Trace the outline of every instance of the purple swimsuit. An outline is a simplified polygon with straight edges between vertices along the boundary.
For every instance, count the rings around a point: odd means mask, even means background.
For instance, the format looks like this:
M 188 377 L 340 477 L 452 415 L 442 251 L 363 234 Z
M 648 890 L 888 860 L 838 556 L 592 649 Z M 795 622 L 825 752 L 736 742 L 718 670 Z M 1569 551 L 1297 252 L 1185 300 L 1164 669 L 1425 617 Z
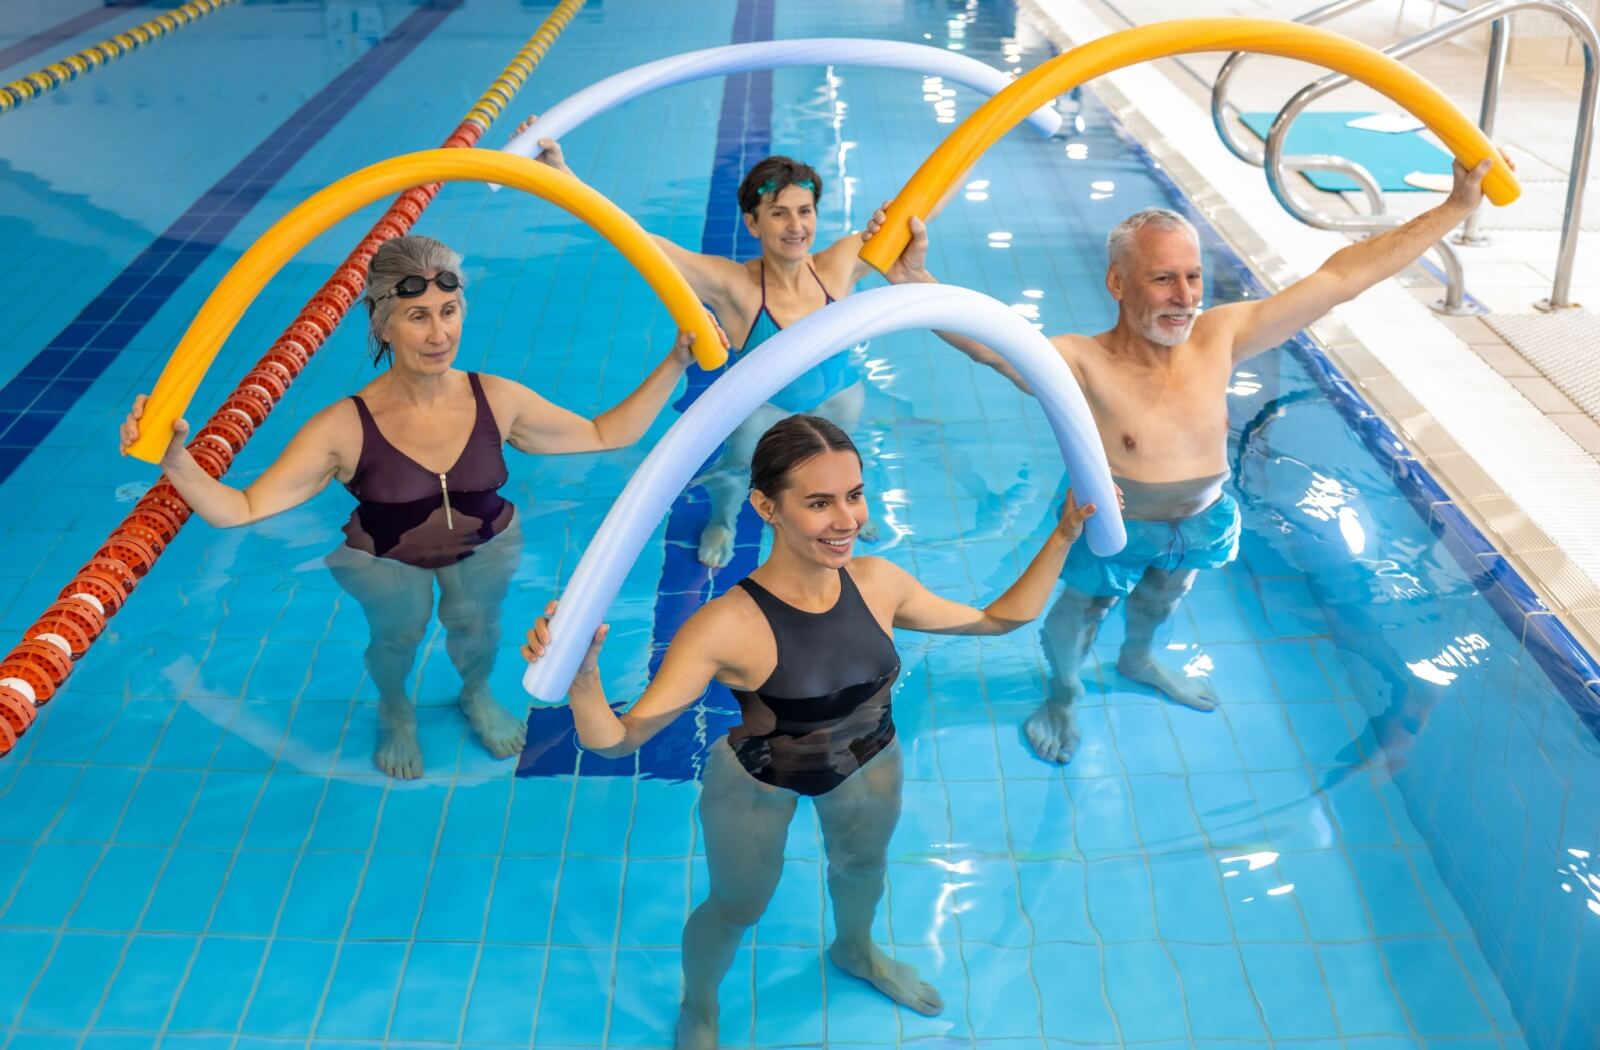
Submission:
M 348 547 L 422 568 L 436 568 L 457 563 L 511 524 L 516 508 L 497 493 L 508 479 L 500 433 L 477 373 L 468 373 L 476 405 L 476 417 L 471 434 L 456 463 L 443 475 L 426 469 L 387 441 L 361 397 L 352 396 L 362 423 L 363 442 L 355 473 L 346 487 L 359 502 L 344 528 Z

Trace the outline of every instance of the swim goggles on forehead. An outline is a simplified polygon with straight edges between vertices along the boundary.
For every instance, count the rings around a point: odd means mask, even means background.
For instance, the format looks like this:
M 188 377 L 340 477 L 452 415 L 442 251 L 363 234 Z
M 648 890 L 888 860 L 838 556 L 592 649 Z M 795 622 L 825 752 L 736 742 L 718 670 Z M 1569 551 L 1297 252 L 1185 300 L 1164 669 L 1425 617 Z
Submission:
M 401 278 L 391 290 L 372 301 L 377 302 L 393 296 L 404 298 L 414 298 L 423 295 L 430 283 L 435 284 L 440 291 L 451 292 L 458 290 L 462 286 L 459 277 L 451 271 L 441 270 L 432 278 L 414 274 Z
M 757 190 L 758 197 L 764 198 L 778 189 L 778 180 L 776 176 L 765 181 Z M 816 189 L 814 182 L 808 178 L 804 180 L 796 180 L 786 184 L 796 186 L 809 191 L 815 195 Z

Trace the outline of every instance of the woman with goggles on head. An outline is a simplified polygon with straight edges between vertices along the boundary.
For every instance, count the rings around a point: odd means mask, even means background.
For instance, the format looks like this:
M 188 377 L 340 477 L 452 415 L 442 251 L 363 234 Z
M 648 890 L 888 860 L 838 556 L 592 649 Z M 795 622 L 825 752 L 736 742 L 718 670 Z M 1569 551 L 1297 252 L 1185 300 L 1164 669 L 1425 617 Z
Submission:
M 690 251 L 660 236 L 653 237 L 740 345 L 733 352 L 734 363 L 777 332 L 853 291 L 857 282 L 872 271 L 858 256 L 864 237 L 856 231 L 813 254 L 822 179 L 812 167 L 784 156 L 771 156 L 757 164 L 744 178 L 736 194 L 746 230 L 760 242 L 761 256 L 744 262 Z M 845 352 L 804 373 L 748 419 L 728 438 L 718 462 L 699 481 L 711 495 L 710 515 L 699 542 L 699 561 L 715 569 L 727 565 L 733 553 L 736 518 L 747 494 L 750 461 L 758 438 L 774 423 L 795 413 L 811 413 L 830 420 L 848 432 L 857 429 L 864 402 L 864 379 Z M 890 273 L 918 274 L 927 245 L 921 222 L 913 219 L 914 238 Z M 1020 385 L 1022 379 L 996 354 L 975 345 L 969 355 L 997 369 Z M 541 139 L 539 160 L 571 174 L 555 140 Z M 515 134 L 536 125 L 536 117 L 524 121 Z M 873 217 L 872 230 L 885 219 L 881 210 Z M 928 218 L 943 208 L 942 200 Z
M 542 454 L 592 452 L 624 447 L 640 439 L 668 400 L 691 359 L 692 335 L 681 333 L 668 357 L 621 403 L 590 420 L 558 406 L 518 382 L 454 368 L 465 307 L 458 254 L 436 240 L 411 235 L 386 241 L 370 262 L 367 295 L 374 363 L 390 367 L 355 394 L 315 414 L 260 476 L 241 491 L 210 478 L 185 448 L 189 426 L 179 419 L 161 463 L 167 477 L 203 520 L 216 527 L 245 526 L 309 501 L 335 478 L 359 501 L 344 529 L 347 541 L 326 559 L 335 579 L 361 603 L 372 631 L 365 662 L 379 693 L 378 767 L 391 776 L 416 779 L 423 772 L 414 711 L 404 685 L 433 611 L 435 585 L 450 658 L 464 681 L 459 706 L 486 748 L 499 759 L 521 752 L 526 722 L 496 703 L 487 688 L 500 637 L 499 611 L 522 550 L 515 509 L 498 491 L 509 478 L 501 446 Z M 120 431 L 124 449 L 137 439 L 146 396 L 140 394 Z

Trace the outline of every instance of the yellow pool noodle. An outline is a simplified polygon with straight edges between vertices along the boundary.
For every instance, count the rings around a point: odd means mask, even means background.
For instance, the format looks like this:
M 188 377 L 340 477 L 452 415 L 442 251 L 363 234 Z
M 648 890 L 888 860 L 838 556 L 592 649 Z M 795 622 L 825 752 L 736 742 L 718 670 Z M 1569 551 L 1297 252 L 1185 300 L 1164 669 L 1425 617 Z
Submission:
M 909 217 L 925 215 L 955 181 L 999 138 L 1045 102 L 1093 78 L 1139 62 L 1188 53 L 1212 51 L 1247 51 L 1297 59 L 1332 69 L 1377 90 L 1425 123 L 1464 166 L 1470 169 L 1487 157 L 1494 162 L 1483 182 L 1483 192 L 1496 206 L 1511 203 L 1520 195 L 1520 185 L 1499 152 L 1479 128 L 1423 77 L 1376 49 L 1329 30 L 1290 22 L 1242 18 L 1198 18 L 1165 21 L 1116 32 L 1065 52 L 1028 73 L 988 101 L 957 126 L 920 167 L 889 206 L 883 229 L 862 247 L 859 257 L 883 273 L 894 263 L 910 239 Z
M 352 173 L 304 201 L 262 235 L 220 281 L 185 332 L 156 383 L 141 420 L 141 434 L 128 453 L 153 464 L 158 462 L 171 440 L 171 424 L 184 414 L 207 369 L 243 314 L 273 276 L 311 240 L 361 208 L 388 195 L 428 183 L 446 181 L 493 182 L 524 190 L 559 206 L 588 224 L 623 254 L 657 294 L 680 329 L 695 333 L 694 353 L 701 366 L 710 370 L 726 362 L 727 353 L 712 321 L 685 278 L 636 221 L 601 194 L 575 178 L 536 161 L 497 151 L 466 149 L 433 149 L 397 156 Z

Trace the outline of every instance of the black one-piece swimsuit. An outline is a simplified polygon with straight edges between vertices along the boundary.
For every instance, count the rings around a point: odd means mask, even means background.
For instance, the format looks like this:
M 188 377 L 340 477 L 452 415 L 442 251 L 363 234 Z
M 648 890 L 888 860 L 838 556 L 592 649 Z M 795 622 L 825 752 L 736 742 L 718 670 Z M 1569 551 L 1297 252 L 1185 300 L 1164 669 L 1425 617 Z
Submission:
M 785 603 L 748 577 L 738 584 L 756 602 L 774 633 L 778 664 L 767 681 L 753 691 L 733 690 L 744 717 L 729 733 L 729 744 L 743 767 L 758 780 L 808 796 L 822 795 L 836 788 L 892 742 L 895 734 L 890 696 L 901 665 L 893 641 L 871 613 L 848 571 L 840 570 L 840 595 L 833 608 L 821 613 L 806 612 Z

